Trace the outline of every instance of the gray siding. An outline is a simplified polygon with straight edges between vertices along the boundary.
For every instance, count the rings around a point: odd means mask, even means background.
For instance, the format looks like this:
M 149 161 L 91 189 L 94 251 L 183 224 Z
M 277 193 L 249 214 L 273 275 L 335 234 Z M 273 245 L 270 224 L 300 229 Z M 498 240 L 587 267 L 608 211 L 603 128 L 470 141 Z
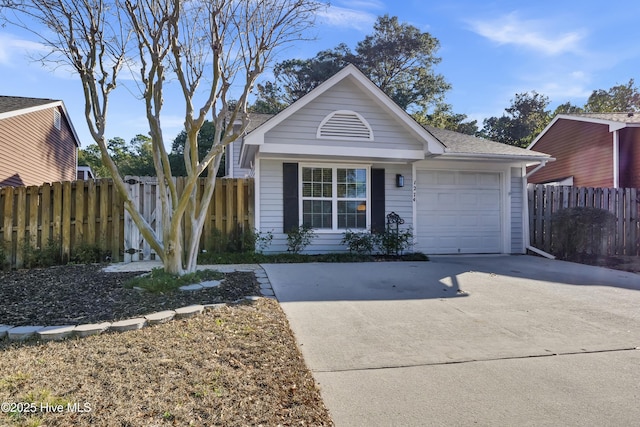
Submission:
M 405 221 L 403 226 L 404 228 L 413 227 L 412 180 L 413 182 L 411 165 L 393 164 L 374 164 L 371 168 L 380 168 L 385 169 L 385 216 L 394 211 Z M 400 174 L 404 176 L 404 187 L 400 188 L 396 187 L 396 174 Z
M 287 252 L 286 234 L 283 233 L 283 223 L 282 168 L 283 160 L 274 160 L 262 159 L 260 163 L 259 189 L 260 193 L 260 232 L 273 232 L 273 239 L 271 245 L 265 249 L 265 253 Z M 372 164 L 371 168 L 385 168 L 385 215 L 393 211 L 405 220 L 404 228 L 412 227 L 412 186 L 411 165 Z M 340 243 L 343 237 L 342 231 L 334 233 L 317 233 L 316 237 L 306 251 L 308 253 L 344 252 L 348 249 Z M 395 179 L 397 172 L 405 176 L 405 186 L 401 188 L 395 187 Z
M 237 139 L 230 144 L 227 148 L 227 153 L 231 153 L 231 157 L 227 156 L 227 158 L 225 158 L 225 162 L 230 162 L 226 167 L 227 175 L 232 178 L 244 178 L 248 177 L 252 175 L 252 169 L 241 168 L 239 163 L 240 159 L 240 152 L 242 143 L 242 139 Z
M 523 212 L 524 206 L 522 184 L 522 172 L 520 168 L 513 167 L 511 170 L 510 184 L 511 202 L 511 253 L 523 253 L 524 244 L 523 225 Z
M 314 102 L 298 111 L 285 121 L 268 132 L 265 136 L 265 143 L 292 144 L 313 144 L 317 146 L 338 147 L 384 148 L 393 149 L 422 149 L 423 145 L 402 126 L 375 103 L 350 81 L 343 81 L 318 97 Z M 347 141 L 316 138 L 316 133 L 319 125 L 326 116 L 334 111 L 344 109 L 352 110 L 362 115 L 372 128 L 375 141 Z

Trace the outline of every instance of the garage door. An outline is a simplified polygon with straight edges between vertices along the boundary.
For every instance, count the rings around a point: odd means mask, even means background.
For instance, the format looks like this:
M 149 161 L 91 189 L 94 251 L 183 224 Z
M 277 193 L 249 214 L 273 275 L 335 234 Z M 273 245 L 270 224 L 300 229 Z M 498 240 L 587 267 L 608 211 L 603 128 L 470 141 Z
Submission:
M 500 253 L 502 249 L 501 218 L 501 194 L 500 175 L 496 173 L 422 170 L 417 172 L 416 205 L 417 211 L 416 226 L 417 250 L 430 254 L 487 253 Z

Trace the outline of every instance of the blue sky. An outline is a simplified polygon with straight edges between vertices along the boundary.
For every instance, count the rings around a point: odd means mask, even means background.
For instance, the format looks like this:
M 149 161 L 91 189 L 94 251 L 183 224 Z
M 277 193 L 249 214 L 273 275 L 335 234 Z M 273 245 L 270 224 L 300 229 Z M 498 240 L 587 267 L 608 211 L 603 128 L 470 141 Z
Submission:
M 500 0 L 491 1 L 461 0 L 431 1 L 417 0 L 333 0 L 329 8 L 319 14 L 316 28 L 311 31 L 315 41 L 299 42 L 281 52 L 278 60 L 293 58 L 310 58 L 320 50 L 332 48 L 343 41 L 352 48 L 370 32 L 378 15 L 388 14 L 430 33 L 440 41 L 439 56 L 443 59 L 436 69 L 453 86 L 446 99 L 456 113 L 462 113 L 482 124 L 482 119 L 501 115 L 516 93 L 534 90 L 551 98 L 551 108 L 568 101 L 581 106 L 594 89 L 608 89 L 614 85 L 627 83 L 631 77 L 640 83 L 640 2 L 634 1 L 612 0 L 606 2 L 591 0 L 540 0 L 531 2 Z M 35 36 L 22 33 L 11 27 L 0 27 L 0 94 L 58 99 L 63 99 L 84 147 L 92 142 L 84 121 L 82 93 L 78 79 L 62 69 L 45 68 L 28 58 L 42 51 Z M 111 104 L 107 137 L 119 136 L 129 140 L 138 133 L 147 133 L 143 104 L 134 100 L 135 86 L 130 82 L 120 87 Z M 167 140 L 172 140 L 182 128 L 181 109 L 171 105 L 171 99 L 166 99 L 163 129 Z

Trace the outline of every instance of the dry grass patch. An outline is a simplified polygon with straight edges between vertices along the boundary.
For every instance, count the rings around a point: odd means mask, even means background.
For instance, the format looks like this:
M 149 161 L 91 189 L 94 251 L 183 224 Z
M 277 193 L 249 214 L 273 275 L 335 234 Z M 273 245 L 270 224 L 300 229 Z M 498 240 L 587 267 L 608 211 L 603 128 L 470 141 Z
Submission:
M 311 374 L 305 365 L 283 312 L 275 301 L 262 299 L 254 303 L 230 306 L 192 318 L 120 334 L 112 333 L 61 342 L 0 343 L 0 402 L 32 402 L 38 409 L 33 413 L 0 413 L 0 425 L 19 426 L 149 426 L 175 425 L 180 426 L 311 425 L 315 426 L 332 424 Z M 64 407 L 61 413 L 45 412 L 48 404 L 50 408 Z

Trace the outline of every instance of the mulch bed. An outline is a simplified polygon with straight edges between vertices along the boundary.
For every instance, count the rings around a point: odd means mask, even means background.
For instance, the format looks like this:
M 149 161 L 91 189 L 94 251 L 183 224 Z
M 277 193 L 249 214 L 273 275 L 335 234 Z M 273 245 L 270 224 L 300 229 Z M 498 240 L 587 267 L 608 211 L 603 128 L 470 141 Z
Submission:
M 313 378 L 305 364 L 285 315 L 276 301 L 267 298 L 223 307 L 189 319 L 183 319 L 124 333 L 106 333 L 81 339 L 74 338 L 58 342 L 41 342 L 34 340 L 18 343 L 0 339 L 0 402 L 26 405 L 32 411 L 0 411 L 0 425 L 5 426 L 220 426 L 333 425 Z M 233 273 L 227 275 L 227 284 L 213 293 L 208 290 L 190 293 L 179 292 L 156 295 L 121 288 L 120 283 L 132 274 L 102 273 L 99 266 L 65 266 L 38 270 L 9 272 L 0 276 L 0 323 L 40 324 L 90 322 L 123 318 L 200 302 L 226 301 L 257 293 L 258 287 L 253 273 Z M 46 408 L 61 408 L 57 412 Z
M 116 273 L 103 273 L 104 265 L 69 265 L 46 268 L 0 272 L 0 323 L 14 326 L 35 325 L 53 325 L 84 324 L 127 319 L 169 309 L 173 309 L 193 304 L 207 304 L 219 302 L 230 302 L 249 295 L 260 295 L 260 289 L 253 273 L 245 272 L 227 273 L 221 287 L 192 292 L 182 292 L 178 291 L 164 294 L 156 294 L 122 287 L 127 279 L 142 274 L 138 272 Z

